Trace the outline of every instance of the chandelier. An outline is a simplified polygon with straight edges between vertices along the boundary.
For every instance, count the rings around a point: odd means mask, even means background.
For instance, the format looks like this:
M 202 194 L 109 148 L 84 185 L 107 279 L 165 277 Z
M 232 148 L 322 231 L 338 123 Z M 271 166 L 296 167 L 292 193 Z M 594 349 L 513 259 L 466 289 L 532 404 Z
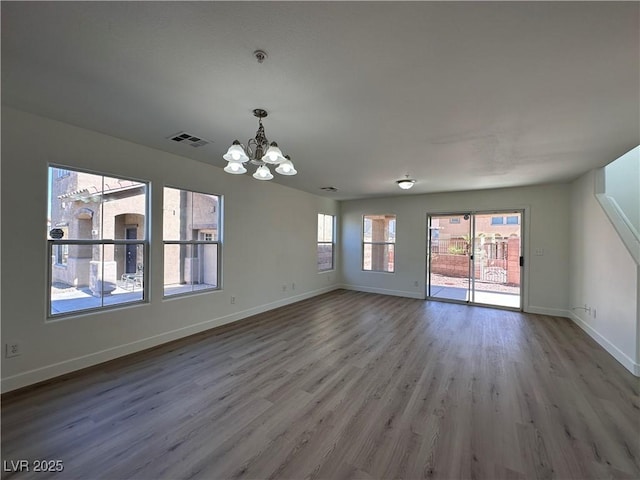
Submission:
M 246 146 L 235 140 L 223 157 L 228 163 L 224 171 L 231 174 L 243 174 L 247 172 L 244 164 L 248 162 L 258 167 L 253 175 L 256 180 L 272 180 L 274 177 L 269 168 L 269 165 L 277 165 L 275 171 L 279 174 L 288 176 L 298 174 L 289 156 L 283 156 L 281 151 L 276 142 L 269 142 L 266 137 L 262 123 L 262 119 L 268 116 L 267 110 L 262 109 L 254 109 L 252 114 L 259 119 L 259 126 L 254 138 L 249 139 Z

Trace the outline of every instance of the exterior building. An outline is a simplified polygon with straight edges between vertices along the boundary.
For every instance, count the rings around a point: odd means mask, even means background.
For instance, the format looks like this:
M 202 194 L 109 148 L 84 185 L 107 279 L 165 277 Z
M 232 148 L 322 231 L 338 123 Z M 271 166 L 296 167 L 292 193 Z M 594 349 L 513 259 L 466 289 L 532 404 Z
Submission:
M 164 188 L 163 236 L 164 240 L 183 241 L 210 241 L 219 239 L 218 221 L 219 197 L 171 188 Z M 189 284 L 218 286 L 218 258 L 217 245 L 197 243 L 188 244 L 165 244 L 164 265 L 164 286 Z
M 521 215 L 517 213 L 507 215 L 500 213 L 493 215 L 480 215 L 476 216 L 476 236 L 482 236 L 486 238 L 507 238 L 520 235 Z M 440 239 L 453 239 L 457 238 L 461 239 L 469 235 L 469 220 L 458 216 L 452 216 L 445 219 L 434 218 L 434 226 L 438 227 L 440 231 Z
M 475 235 L 474 242 L 470 241 L 470 220 L 462 216 L 449 216 L 433 217 L 431 227 L 431 272 L 452 277 L 467 277 L 469 273 L 469 262 L 468 257 L 472 252 L 474 256 L 474 277 L 479 280 L 516 286 L 520 285 L 521 269 L 520 265 L 521 247 L 521 212 L 475 215 Z M 475 245 L 475 251 L 471 252 L 471 244 Z
M 146 236 L 145 212 L 146 208 L 146 184 L 132 181 L 58 168 L 52 168 L 50 195 L 51 228 L 61 228 L 64 233 L 63 240 L 84 242 L 73 244 L 54 244 L 52 255 L 52 284 L 62 287 L 90 288 L 92 293 L 97 296 L 110 293 L 118 286 L 118 281 L 126 274 L 135 274 L 144 268 L 144 240 Z M 104 239 L 123 240 L 141 240 L 138 244 L 117 245 L 101 243 Z
M 63 230 L 63 239 L 72 243 L 54 243 L 52 250 L 52 285 L 58 288 L 89 289 L 94 296 L 110 294 L 118 288 L 126 290 L 142 286 L 144 276 L 146 231 L 147 187 L 145 183 L 51 167 L 50 206 L 50 227 Z M 218 231 L 217 221 L 218 197 L 165 188 L 164 238 L 179 240 L 206 240 L 217 239 Z M 202 284 L 217 285 L 217 247 L 202 244 L 190 245 L 174 244 L 165 248 L 165 285 Z M 127 244 L 112 244 L 108 240 L 128 240 Z

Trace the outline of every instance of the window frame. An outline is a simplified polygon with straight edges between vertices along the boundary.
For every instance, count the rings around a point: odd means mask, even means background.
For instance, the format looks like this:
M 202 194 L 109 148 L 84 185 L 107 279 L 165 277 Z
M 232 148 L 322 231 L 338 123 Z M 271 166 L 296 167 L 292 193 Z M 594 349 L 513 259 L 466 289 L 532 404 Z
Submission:
M 395 274 L 396 270 L 395 268 L 396 264 L 396 249 L 395 249 L 397 237 L 397 215 L 388 213 L 386 214 L 363 214 L 362 218 L 361 229 L 361 271 L 367 272 L 391 274 Z M 375 242 L 373 241 L 369 242 L 365 241 L 365 223 L 367 217 L 381 217 L 392 217 L 395 222 L 393 237 L 393 240 L 382 242 Z M 373 252 L 373 246 L 376 245 L 392 246 L 393 248 L 389 250 L 389 252 L 393 251 L 393 270 L 374 270 L 373 267 L 369 270 L 365 269 L 365 246 L 370 244 Z M 391 234 L 389 236 L 391 239 Z
M 141 239 L 107 239 L 103 238 L 95 239 L 51 239 L 47 231 L 47 285 L 46 304 L 47 308 L 46 317 L 47 321 L 55 321 L 75 317 L 93 314 L 115 309 L 130 307 L 150 303 L 150 290 L 148 269 L 150 250 L 150 226 L 151 182 L 148 180 L 125 176 L 116 173 L 100 172 L 73 166 L 64 166 L 59 164 L 47 163 L 47 170 L 58 169 L 55 176 L 51 174 L 51 179 L 55 181 L 68 177 L 73 173 L 101 176 L 104 187 L 104 177 L 130 181 L 145 184 L 144 221 L 145 238 Z M 68 251 L 70 246 L 87 246 L 98 247 L 102 249 L 101 260 L 102 269 L 104 273 L 104 247 L 108 245 L 127 247 L 125 245 L 142 245 L 143 251 L 143 260 L 142 299 L 112 304 L 104 304 L 104 294 L 100 297 L 101 305 L 94 307 L 58 313 L 52 313 L 52 292 L 54 268 L 68 268 Z M 66 249 L 67 253 L 67 263 L 63 264 L 57 263 L 58 249 Z M 51 190 L 53 184 L 49 183 L 47 187 L 47 202 L 51 201 Z M 103 235 L 104 216 L 101 212 L 101 235 Z M 56 261 L 51 261 L 55 254 Z M 57 173 L 62 170 L 63 176 Z M 67 224 L 61 228 L 68 228 Z M 59 227 L 51 226 L 50 229 Z
M 53 168 L 57 168 L 58 170 L 55 178 L 57 179 L 61 179 L 70 176 L 70 174 L 71 170 L 67 168 L 51 167 Z
M 219 194 L 184 188 L 170 184 L 165 184 L 162 189 L 162 224 L 163 236 L 162 240 L 163 248 L 163 300 L 169 300 L 186 297 L 193 295 L 204 294 L 222 290 L 222 272 L 223 244 L 222 240 L 223 232 L 222 222 L 223 200 L 223 195 Z M 198 239 L 186 240 L 166 240 L 164 237 L 165 193 L 167 188 L 193 194 L 199 194 L 217 197 L 217 204 L 214 209 L 214 213 L 217 223 L 218 240 L 205 240 L 199 238 L 208 234 L 201 232 L 198 235 Z M 167 295 L 164 282 L 165 257 L 164 253 L 167 245 L 191 245 L 198 253 L 197 245 L 210 245 L 212 244 L 216 245 L 217 258 L 216 259 L 216 286 L 211 288 L 203 288 L 171 294 Z
M 331 242 L 325 241 L 321 241 L 317 240 L 316 256 L 317 268 L 318 273 L 333 271 L 335 270 L 336 231 L 336 216 L 331 214 L 319 213 L 318 212 L 317 217 L 318 221 L 320 216 L 327 217 L 331 217 L 332 233 L 331 238 L 332 236 Z M 321 245 L 331 245 L 331 264 L 330 268 L 321 269 L 318 264 L 319 257 L 318 256 L 318 247 Z M 316 237 L 318 237 L 318 231 Z
M 61 243 L 57 243 L 56 242 L 53 255 L 55 256 L 54 266 L 66 268 L 68 264 L 68 260 L 69 246 L 68 244 Z

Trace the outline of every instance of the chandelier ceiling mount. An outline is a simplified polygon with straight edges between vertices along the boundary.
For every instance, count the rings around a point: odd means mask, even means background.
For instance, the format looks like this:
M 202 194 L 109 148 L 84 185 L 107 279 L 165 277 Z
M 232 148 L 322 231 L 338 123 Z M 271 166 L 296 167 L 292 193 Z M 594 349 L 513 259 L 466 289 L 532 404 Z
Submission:
M 283 154 L 276 142 L 270 142 L 266 136 L 262 120 L 269 115 L 265 109 L 257 108 L 253 110 L 253 115 L 258 118 L 258 128 L 255 137 L 249 139 L 245 146 L 236 139 L 223 157 L 228 163 L 224 171 L 231 174 L 243 174 L 247 172 L 244 164 L 249 163 L 258 167 L 253 175 L 256 180 L 270 180 L 274 178 L 268 165 L 278 165 L 275 169 L 276 173 L 287 176 L 295 175 L 297 172 L 289 156 Z M 261 50 L 255 50 L 254 56 L 260 64 L 267 58 L 267 54 Z

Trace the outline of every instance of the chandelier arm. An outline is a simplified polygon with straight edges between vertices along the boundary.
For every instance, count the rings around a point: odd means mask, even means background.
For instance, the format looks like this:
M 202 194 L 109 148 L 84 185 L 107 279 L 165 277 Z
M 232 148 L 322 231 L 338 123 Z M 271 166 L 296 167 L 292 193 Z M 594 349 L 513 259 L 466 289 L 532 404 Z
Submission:
M 252 160 L 253 160 L 254 153 L 254 149 L 252 148 L 252 144 L 255 145 L 255 139 L 250 139 L 247 141 L 247 145 L 245 148 L 247 155 L 251 161 Z

